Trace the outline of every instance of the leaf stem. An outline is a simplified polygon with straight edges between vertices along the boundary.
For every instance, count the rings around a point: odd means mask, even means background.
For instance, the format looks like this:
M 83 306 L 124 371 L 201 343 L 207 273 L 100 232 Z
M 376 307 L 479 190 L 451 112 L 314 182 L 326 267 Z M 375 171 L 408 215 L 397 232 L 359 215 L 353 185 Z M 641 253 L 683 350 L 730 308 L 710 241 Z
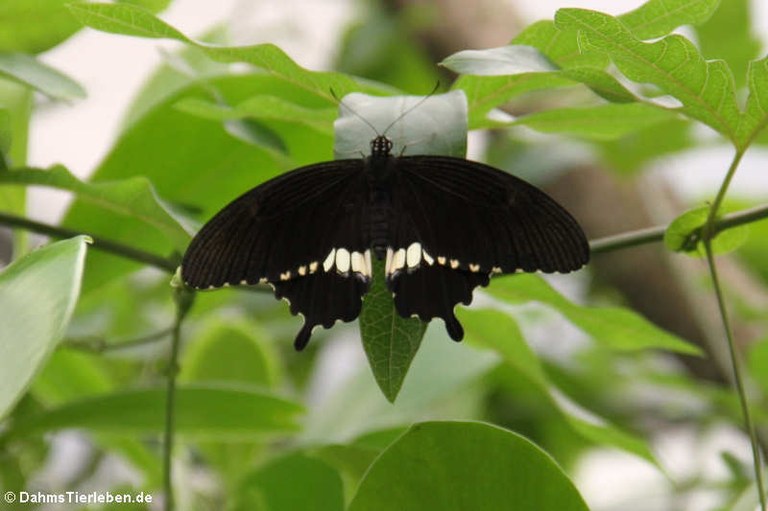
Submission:
M 706 254 L 707 262 L 715 293 L 727 343 L 731 365 L 733 381 L 739 398 L 745 428 L 749 437 L 752 450 L 754 470 L 761 511 L 768 511 L 763 481 L 761 453 L 755 426 L 750 413 L 749 404 L 744 385 L 739 359 L 725 301 L 719 279 L 712 246 L 712 241 L 718 230 L 717 214 L 746 149 L 737 148 L 725 177 L 709 210 L 707 220 L 701 232 Z
M 178 262 L 169 258 L 165 258 L 124 244 L 63 227 L 42 223 L 26 218 L 0 212 L 0 224 L 16 227 L 52 237 L 58 239 L 71 238 L 79 235 L 86 234 L 93 240 L 93 248 L 152 266 L 170 273 L 175 272 L 178 266 Z

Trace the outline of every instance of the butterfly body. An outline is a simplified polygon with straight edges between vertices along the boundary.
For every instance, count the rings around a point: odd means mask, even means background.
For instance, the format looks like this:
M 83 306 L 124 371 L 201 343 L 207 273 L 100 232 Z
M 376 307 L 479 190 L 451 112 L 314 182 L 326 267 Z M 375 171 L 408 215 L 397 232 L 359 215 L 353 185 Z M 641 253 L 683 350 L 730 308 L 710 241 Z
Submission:
M 200 289 L 237 285 L 272 284 L 276 297 L 288 299 L 292 314 L 303 314 L 305 322 L 294 343 L 301 350 L 307 343 L 315 326 L 331 327 L 337 320 L 350 321 L 359 316 L 363 298 L 373 277 L 373 257 L 385 261 L 385 277 L 399 315 L 428 321 L 437 317 L 443 319 L 451 339 L 460 340 L 464 333 L 453 312 L 457 303 L 470 304 L 474 287 L 487 285 L 492 274 L 520 271 L 569 272 L 587 263 L 590 249 L 578 224 L 556 201 L 523 180 L 484 164 L 446 156 L 392 156 L 392 141 L 381 135 L 371 142 L 371 155 L 365 158 L 333 161 L 302 167 L 261 184 L 228 205 L 203 227 L 191 243 L 182 263 L 182 278 L 187 285 Z

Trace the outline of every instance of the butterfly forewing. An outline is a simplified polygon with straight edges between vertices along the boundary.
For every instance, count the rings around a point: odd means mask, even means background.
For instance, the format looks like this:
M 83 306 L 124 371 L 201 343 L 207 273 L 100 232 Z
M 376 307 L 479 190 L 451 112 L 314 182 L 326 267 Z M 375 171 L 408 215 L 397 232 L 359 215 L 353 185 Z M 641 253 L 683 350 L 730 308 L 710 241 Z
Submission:
M 337 320 L 350 321 L 359 315 L 361 300 L 370 278 L 367 228 L 368 195 L 363 160 L 344 160 L 313 165 L 286 173 L 255 188 L 233 201 L 204 226 L 191 243 L 182 261 L 182 278 L 187 285 L 201 290 L 229 285 L 271 283 L 278 298 L 286 298 L 291 304 L 291 312 L 304 315 L 305 325 L 296 340 L 297 349 L 305 346 L 314 325 L 329 327 Z

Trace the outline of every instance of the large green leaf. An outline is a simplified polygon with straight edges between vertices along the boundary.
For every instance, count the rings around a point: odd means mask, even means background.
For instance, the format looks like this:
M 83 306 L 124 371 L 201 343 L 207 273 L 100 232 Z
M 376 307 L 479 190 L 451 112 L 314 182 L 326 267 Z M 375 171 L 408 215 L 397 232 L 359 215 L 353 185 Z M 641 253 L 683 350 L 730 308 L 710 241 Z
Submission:
M 663 349 L 686 354 L 698 354 L 699 350 L 694 346 L 660 329 L 631 310 L 618 307 L 588 307 L 575 304 L 557 292 L 538 275 L 528 274 L 522 274 L 494 279 L 488 289 L 490 294 L 510 303 L 518 304 L 533 301 L 539 302 L 555 309 L 576 326 L 592 337 L 595 341 L 615 350 L 628 351 L 647 349 Z
M 184 386 L 176 389 L 175 426 L 178 433 L 203 438 L 211 438 L 219 440 L 247 438 L 260 435 L 291 432 L 298 429 L 297 419 L 302 410 L 301 405 L 265 392 L 239 387 Z M 31 417 L 27 417 L 14 423 L 6 435 L 13 437 L 71 428 L 80 428 L 95 432 L 132 435 L 145 433 L 154 434 L 163 432 L 165 420 L 166 388 L 146 389 L 124 391 L 73 401 Z
M 30 254 L 6 268 L 0 275 L 0 376 L 0 418 L 4 417 L 23 394 L 35 375 L 64 334 L 79 294 L 85 256 L 86 238 L 82 236 L 49 245 Z
M 0 53 L 0 73 L 27 85 L 53 98 L 68 100 L 85 98 L 86 92 L 82 86 L 69 77 L 29 55 L 18 53 Z
M 48 169 L 22 168 L 0 173 L 0 184 L 39 185 L 74 192 L 79 199 L 122 216 L 134 219 L 156 230 L 169 240 L 176 249 L 183 250 L 189 242 L 192 228 L 184 224 L 183 217 L 177 215 L 159 198 L 150 182 L 144 177 L 138 176 L 124 180 L 111 182 L 91 183 L 81 181 L 63 166 L 58 165 Z
M 415 425 L 381 454 L 366 474 L 350 506 L 348 511 L 407 511 L 411 510 L 480 511 L 493 511 L 511 506 L 517 511 L 568 510 L 586 511 L 587 507 L 574 485 L 548 455 L 525 438 L 506 430 L 486 424 L 466 422 L 428 422 Z
M 349 76 L 339 73 L 308 71 L 297 64 L 278 47 L 268 43 L 244 47 L 216 46 L 194 41 L 142 8 L 121 4 L 91 3 L 74 3 L 69 5 L 70 10 L 81 23 L 96 29 L 112 33 L 142 37 L 174 39 L 197 47 L 211 59 L 223 62 L 245 62 L 263 69 L 269 73 L 330 103 L 335 103 L 333 93 L 341 95 L 363 88 L 381 91 L 383 89 L 358 84 Z
M 733 75 L 724 61 L 705 61 L 691 41 L 680 35 L 671 35 L 652 43 L 646 43 L 634 36 L 630 30 L 617 19 L 604 13 L 582 9 L 559 9 L 555 19 L 558 27 L 565 30 L 575 30 L 579 32 L 579 41 L 582 48 L 606 53 L 623 74 L 630 79 L 640 83 L 651 83 L 681 102 L 681 112 L 706 124 L 735 142 L 740 113 L 736 101 Z

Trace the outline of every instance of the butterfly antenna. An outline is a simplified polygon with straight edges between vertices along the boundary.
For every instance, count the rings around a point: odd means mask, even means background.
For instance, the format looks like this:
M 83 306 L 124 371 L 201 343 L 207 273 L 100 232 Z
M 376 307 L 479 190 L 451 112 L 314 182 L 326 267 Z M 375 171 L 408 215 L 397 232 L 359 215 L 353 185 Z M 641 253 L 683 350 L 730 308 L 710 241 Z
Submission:
M 343 102 L 336 94 L 332 87 L 330 90 L 331 94 L 336 100 L 340 106 L 346 109 L 355 116 L 367 125 L 373 131 L 376 136 L 379 136 L 380 134 L 376 128 L 366 119 L 352 108 L 345 104 Z
M 435 85 L 429 94 L 425 96 L 412 106 L 403 112 L 389 124 L 381 135 L 386 136 L 387 132 L 398 122 L 409 113 L 414 110 L 431 97 L 433 96 L 438 89 L 440 85 L 440 81 L 436 81 Z

